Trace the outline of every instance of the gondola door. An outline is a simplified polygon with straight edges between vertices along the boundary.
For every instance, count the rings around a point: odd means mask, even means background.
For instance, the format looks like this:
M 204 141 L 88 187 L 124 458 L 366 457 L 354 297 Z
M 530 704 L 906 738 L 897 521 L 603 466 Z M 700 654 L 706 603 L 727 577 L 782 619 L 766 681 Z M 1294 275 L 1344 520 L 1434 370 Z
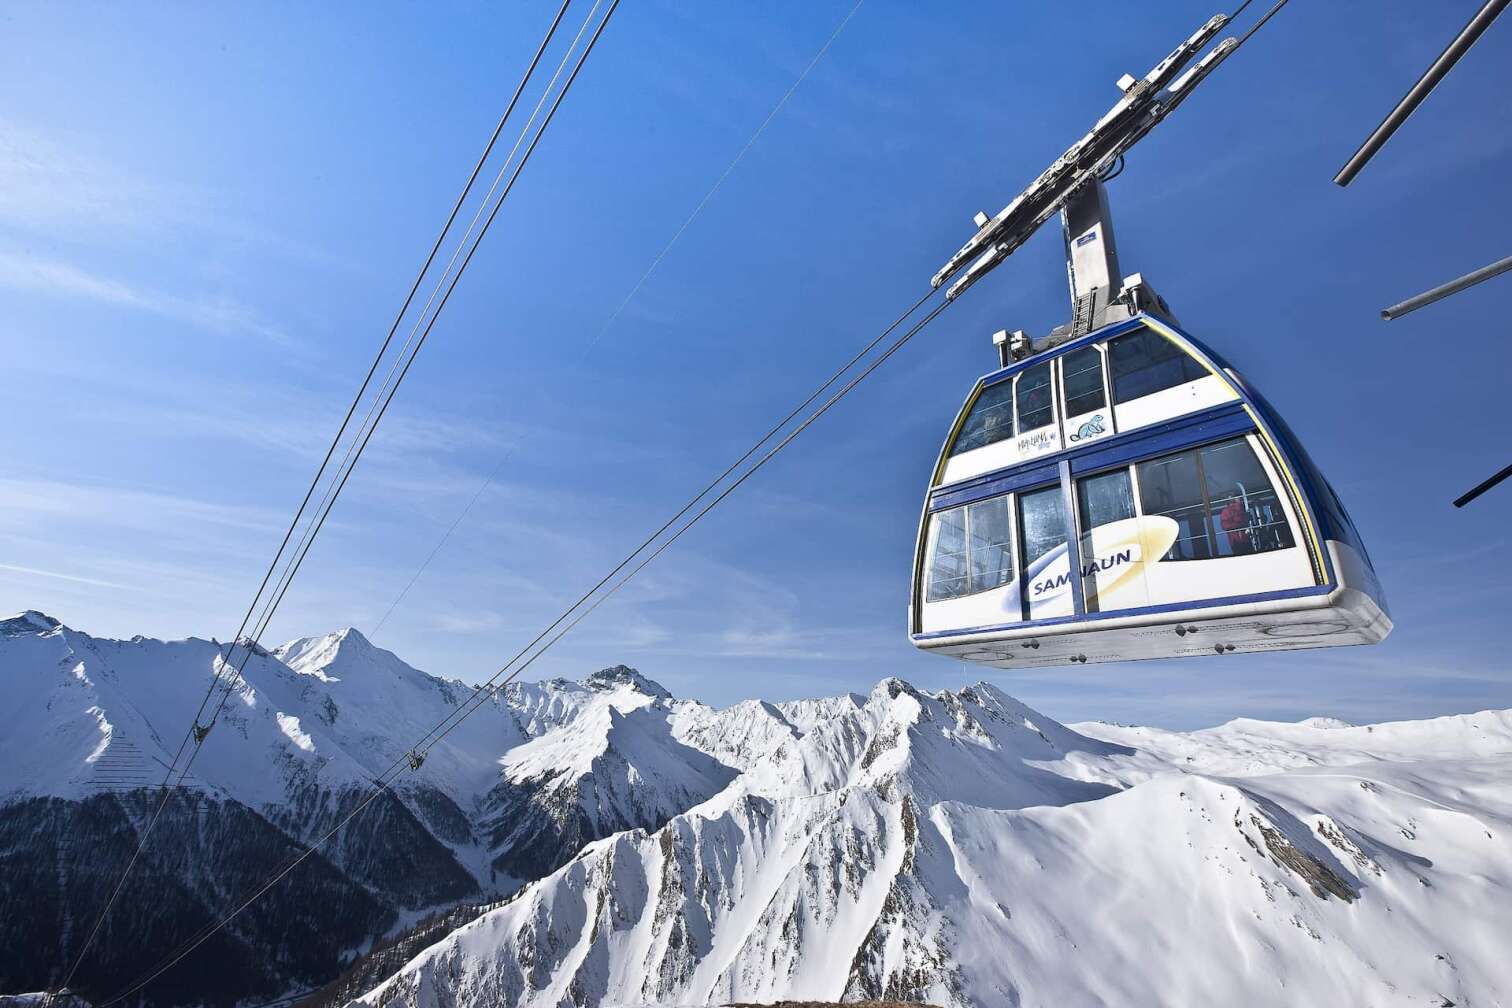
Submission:
M 1022 493 L 1018 496 L 1021 563 L 1024 572 L 1022 598 L 1024 619 L 1035 620 L 1074 615 L 1075 607 L 1071 578 L 1068 536 L 1071 525 L 1062 486 L 1058 483 Z

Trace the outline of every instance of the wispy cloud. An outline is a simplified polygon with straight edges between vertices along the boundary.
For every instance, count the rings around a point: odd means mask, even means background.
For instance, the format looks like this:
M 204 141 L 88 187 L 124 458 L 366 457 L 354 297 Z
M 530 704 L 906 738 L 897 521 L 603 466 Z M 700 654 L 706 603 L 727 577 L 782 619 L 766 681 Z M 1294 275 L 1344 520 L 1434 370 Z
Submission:
M 236 331 L 248 333 L 285 345 L 292 343 L 291 338 L 279 328 L 263 320 L 249 307 L 229 298 L 188 298 L 151 289 L 87 271 L 67 262 L 46 259 L 0 250 L 0 283 L 13 289 L 24 290 L 59 298 L 80 298 L 157 315 L 213 331 Z
M 111 485 L 39 479 L 0 479 L 0 532 L 41 523 L 53 524 L 68 519 L 127 529 L 182 532 L 190 527 L 208 525 L 260 532 L 274 532 L 279 526 L 272 512 L 256 507 L 223 504 L 191 497 Z
M 149 185 L 120 171 L 104 160 L 81 156 L 76 147 L 60 144 L 52 137 L 11 120 L 0 121 L 0 223 L 39 232 L 65 225 L 114 230 L 141 230 L 153 224 L 154 208 L 181 204 L 188 194 L 178 193 L 175 200 L 159 186 Z
M 26 575 L 41 577 L 93 586 L 118 589 L 128 589 L 129 586 L 101 579 L 87 577 L 5 563 L 0 563 L 0 570 Z
M 439 614 L 435 620 L 436 630 L 447 633 L 469 634 L 495 630 L 501 626 L 503 620 L 497 613 L 489 611 L 478 611 L 474 612 L 447 612 Z
M 257 246 L 281 258 L 318 266 L 348 268 L 352 265 L 326 251 L 286 237 L 234 210 L 230 194 L 124 167 L 118 151 L 101 151 L 95 137 L 33 127 L 11 119 L 0 118 L 0 227 L 52 238 L 62 234 L 89 244 L 139 244 L 171 233 L 180 244 L 189 233 L 221 241 Z

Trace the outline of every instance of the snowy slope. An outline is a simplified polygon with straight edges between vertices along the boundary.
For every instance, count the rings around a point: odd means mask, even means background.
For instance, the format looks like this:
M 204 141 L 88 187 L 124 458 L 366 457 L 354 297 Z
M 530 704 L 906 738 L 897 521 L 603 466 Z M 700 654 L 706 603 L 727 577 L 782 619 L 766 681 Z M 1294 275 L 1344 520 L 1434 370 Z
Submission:
M 150 953 L 134 941 L 164 943 L 152 929 L 178 921 L 193 929 L 237 892 L 251 888 L 292 845 L 323 836 L 372 792 L 372 779 L 397 764 L 403 769 L 394 787 L 319 850 L 306 885 L 331 895 L 309 910 L 293 882 L 268 897 L 267 926 L 296 913 L 323 941 L 300 949 L 280 936 L 280 962 L 259 962 L 257 929 L 245 927 L 239 948 L 206 952 L 206 995 L 283 989 L 288 978 L 326 979 L 344 953 L 430 908 L 495 898 L 564 864 L 588 842 L 632 827 L 654 828 L 726 787 L 737 771 L 674 736 L 672 718 L 678 705 L 662 687 L 622 665 L 575 682 L 518 683 L 490 696 L 412 771 L 404 757 L 410 747 L 476 691 L 465 683 L 420 672 L 350 629 L 251 654 L 219 722 L 196 756 L 186 787 L 169 805 L 141 876 L 142 885 L 170 887 L 156 902 L 145 892 L 118 916 L 113 954 L 127 962 Z M 106 640 L 72 629 L 38 612 L 0 620 L 0 707 L 8 716 L 0 741 L 0 846 L 8 865 L 0 886 L 0 988 L 51 982 L 81 937 L 74 906 L 95 906 L 132 848 L 169 766 L 210 685 L 223 647 L 212 641 Z M 213 971 L 214 954 L 246 961 L 245 969 Z M 49 949 L 41 941 L 50 928 L 63 934 Z
M 595 843 L 563 868 L 423 953 L 361 1003 L 420 1006 L 686 1004 L 895 996 L 946 1005 L 1255 1004 L 1501 1004 L 1512 1000 L 1512 903 L 1512 712 L 1353 728 L 1325 722 L 1282 726 L 1248 721 L 1195 733 L 1056 724 L 987 685 L 930 695 L 889 679 L 865 698 L 848 697 L 794 711 L 769 705 L 741 705 L 740 713 L 680 710 L 682 739 L 728 737 L 723 753 L 748 768 L 728 789 L 653 833 L 635 830 Z
M 475 846 L 496 857 L 503 841 L 487 842 L 472 833 L 499 816 L 500 790 L 573 802 L 588 822 L 590 839 L 636 825 L 653 826 L 724 788 L 735 772 L 672 737 L 670 694 L 633 670 L 618 665 L 577 682 L 519 683 L 491 697 L 428 752 L 422 767 L 405 773 L 397 787 L 421 819 L 481 875 L 485 870 Z M 310 816 L 311 793 L 366 792 L 372 779 L 403 760 L 408 749 L 475 692 L 472 686 L 420 672 L 350 628 L 250 656 L 220 722 L 195 759 L 189 784 L 197 790 L 259 810 L 270 810 L 303 836 L 319 827 L 321 816 Z M 76 799 L 95 793 L 158 785 L 211 681 L 221 647 L 212 641 L 103 640 L 71 629 L 37 612 L 0 621 L 0 701 L 18 726 L 0 736 L 0 802 L 42 796 Z

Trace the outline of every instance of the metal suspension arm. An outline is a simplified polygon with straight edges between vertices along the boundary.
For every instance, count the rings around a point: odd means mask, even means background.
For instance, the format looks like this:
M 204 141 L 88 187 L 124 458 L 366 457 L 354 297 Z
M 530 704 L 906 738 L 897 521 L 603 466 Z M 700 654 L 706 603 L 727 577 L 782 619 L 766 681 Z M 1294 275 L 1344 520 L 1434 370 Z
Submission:
M 930 280 L 937 288 L 966 267 L 966 274 L 946 292 L 951 300 L 1027 241 L 1076 192 L 1099 175 L 1167 115 L 1239 44 L 1228 38 L 1182 74 L 1194 55 L 1229 23 L 1226 14 L 1211 18 L 1140 80 L 1127 75 L 1118 83 L 1124 95 L 1096 124 L 995 217 L 978 214 L 979 229 Z
M 1512 0 L 1488 0 L 1485 4 L 1377 127 L 1334 178 L 1334 182 L 1342 187 L 1350 183 L 1416 109 Z
M 1428 305 L 1506 272 L 1512 271 L 1512 255 L 1473 272 L 1420 294 L 1382 310 L 1381 317 L 1386 320 L 1391 320 Z

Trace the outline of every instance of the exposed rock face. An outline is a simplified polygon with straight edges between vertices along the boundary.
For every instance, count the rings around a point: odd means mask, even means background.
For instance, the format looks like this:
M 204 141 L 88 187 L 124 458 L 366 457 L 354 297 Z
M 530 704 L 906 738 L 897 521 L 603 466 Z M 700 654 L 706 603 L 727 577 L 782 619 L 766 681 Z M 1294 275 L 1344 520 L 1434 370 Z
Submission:
M 633 668 L 621 664 L 606 668 L 592 674 L 583 680 L 583 684 L 595 690 L 612 691 L 627 687 L 649 696 L 662 699 L 672 699 L 672 694 L 659 684 L 647 678 Z
M 290 876 L 146 992 L 152 1003 L 226 1003 L 323 982 L 403 918 L 425 910 L 498 898 L 564 864 L 587 842 L 634 826 L 650 829 L 723 789 L 736 772 L 673 736 L 671 695 L 632 669 L 617 665 L 578 683 L 517 684 L 495 696 L 430 752 L 419 771 L 404 774 Z M 226 912 L 285 860 L 323 837 L 373 792 L 371 783 L 474 689 L 415 670 L 351 630 L 252 652 L 223 715 L 156 828 L 144 857 L 73 984 L 90 996 L 109 997 L 197 930 Z M 224 649 L 211 641 L 102 640 L 79 633 L 38 612 L 0 620 L 0 704 L 11 720 L 0 740 L 0 853 L 0 990 L 39 990 L 59 984 L 154 808 L 163 774 Z
M 157 804 L 154 792 L 95 795 L 75 801 L 53 798 L 25 798 L 0 809 L 0 950 L 0 988 L 13 991 L 55 988 L 61 981 L 66 959 L 75 954 L 136 846 L 138 831 Z M 247 893 L 302 848 L 289 837 L 243 805 L 186 794 L 174 795 L 159 822 L 151 844 L 108 918 L 75 988 L 111 996 L 153 962 L 224 912 L 229 894 Z M 392 903 L 348 877 L 318 855 L 298 866 L 268 901 L 253 905 L 235 925 L 216 934 L 153 987 L 153 998 L 163 1003 L 228 1004 L 251 993 L 271 997 L 293 982 L 316 982 L 345 951 L 394 924 Z

